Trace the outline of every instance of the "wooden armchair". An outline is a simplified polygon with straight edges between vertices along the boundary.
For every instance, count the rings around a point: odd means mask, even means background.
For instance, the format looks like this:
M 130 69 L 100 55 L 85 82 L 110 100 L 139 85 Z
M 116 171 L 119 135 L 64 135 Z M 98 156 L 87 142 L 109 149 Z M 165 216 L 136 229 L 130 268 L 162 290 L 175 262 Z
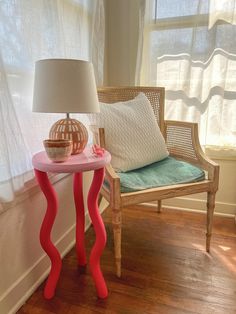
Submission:
M 161 200 L 186 195 L 203 192 L 207 192 L 207 196 L 206 251 L 209 252 L 212 229 L 212 223 L 215 204 L 215 195 L 218 188 L 219 172 L 219 166 L 215 163 L 207 158 L 201 148 L 198 137 L 198 125 L 193 123 L 174 121 L 164 121 L 164 103 L 165 89 L 161 87 L 106 87 L 98 90 L 99 101 L 106 103 L 112 103 L 120 101 L 126 101 L 132 99 L 142 92 L 147 96 L 152 106 L 157 122 L 164 137 L 170 155 L 178 159 L 186 161 L 201 168 L 207 172 L 207 178 L 199 182 L 179 184 L 148 189 L 143 191 L 121 193 L 120 188 L 120 177 L 109 164 L 106 168 L 105 180 L 109 183 L 109 188 L 104 185 L 101 191 L 101 195 L 107 200 L 112 211 L 112 220 L 114 236 L 114 242 L 116 269 L 117 276 L 121 277 L 121 238 L 122 216 L 122 208 L 126 206 L 146 202 L 157 200 L 157 208 L 159 213 L 161 210 Z M 106 147 L 105 138 L 106 129 L 90 126 L 94 136 L 94 141 L 102 147 Z

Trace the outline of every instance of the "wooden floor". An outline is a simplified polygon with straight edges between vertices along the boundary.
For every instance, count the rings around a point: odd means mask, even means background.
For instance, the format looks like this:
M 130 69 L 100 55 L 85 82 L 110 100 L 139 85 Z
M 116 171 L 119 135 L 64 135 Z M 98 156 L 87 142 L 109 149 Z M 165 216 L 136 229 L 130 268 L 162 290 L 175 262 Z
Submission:
M 108 235 L 108 242 L 101 261 L 102 268 L 109 291 L 109 297 L 105 300 L 97 299 L 94 286 L 88 268 L 84 274 L 77 269 L 76 253 L 74 249 L 64 258 L 62 271 L 55 298 L 49 302 L 42 298 L 42 285 L 18 312 L 18 314 L 38 314 L 55 313 L 59 314 L 92 313 L 111 313 L 128 314 L 161 313 L 176 314 L 180 313 L 227 314 L 236 313 L 236 227 L 232 218 L 215 217 L 211 256 L 205 252 L 205 215 L 201 214 L 170 210 L 165 210 L 160 214 L 156 213 L 154 208 L 137 206 L 124 209 L 123 228 L 123 272 L 121 280 L 115 277 L 112 247 L 112 234 L 110 220 L 110 212 L 106 211 L 103 216 Z M 90 228 L 86 235 L 86 244 L 89 251 L 94 242 L 93 228 Z

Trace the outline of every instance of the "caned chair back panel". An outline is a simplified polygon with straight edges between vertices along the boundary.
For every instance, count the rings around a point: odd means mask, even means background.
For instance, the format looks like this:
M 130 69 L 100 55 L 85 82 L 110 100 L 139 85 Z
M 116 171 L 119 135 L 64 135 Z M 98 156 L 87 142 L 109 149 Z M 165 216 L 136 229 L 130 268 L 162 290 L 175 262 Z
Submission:
M 105 87 L 98 89 L 98 97 L 100 102 L 109 103 L 113 103 L 121 101 L 127 101 L 132 99 L 136 97 L 140 92 L 144 93 L 149 100 L 151 104 L 158 124 L 162 133 L 164 134 L 164 105 L 165 89 L 162 87 Z
M 178 121 L 166 121 L 166 129 L 165 131 L 167 148 L 170 154 L 170 155 L 178 157 L 178 158 L 187 160 L 192 163 L 196 163 L 199 164 L 195 148 L 197 144 L 200 150 L 200 146 L 198 141 L 198 137 L 197 126 L 193 124 L 187 128 L 186 123 Z

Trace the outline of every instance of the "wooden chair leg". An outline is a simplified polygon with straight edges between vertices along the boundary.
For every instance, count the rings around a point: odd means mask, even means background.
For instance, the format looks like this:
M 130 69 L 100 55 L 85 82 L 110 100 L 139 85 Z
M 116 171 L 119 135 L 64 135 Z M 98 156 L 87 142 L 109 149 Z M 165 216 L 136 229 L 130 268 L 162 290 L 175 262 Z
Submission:
M 101 193 L 99 193 L 98 200 L 98 204 L 99 208 L 102 200 L 102 196 L 103 197 Z
M 210 250 L 210 244 L 212 232 L 213 218 L 214 211 L 215 205 L 215 193 L 211 192 L 208 192 L 207 195 L 207 225 L 206 242 L 206 251 L 209 252 Z
M 121 213 L 121 209 L 112 209 L 112 219 L 114 238 L 114 251 L 115 255 L 116 273 L 117 277 L 121 277 L 121 228 L 122 220 Z
M 160 213 L 161 213 L 161 210 L 162 202 L 163 201 L 159 200 L 157 202 L 157 212 Z

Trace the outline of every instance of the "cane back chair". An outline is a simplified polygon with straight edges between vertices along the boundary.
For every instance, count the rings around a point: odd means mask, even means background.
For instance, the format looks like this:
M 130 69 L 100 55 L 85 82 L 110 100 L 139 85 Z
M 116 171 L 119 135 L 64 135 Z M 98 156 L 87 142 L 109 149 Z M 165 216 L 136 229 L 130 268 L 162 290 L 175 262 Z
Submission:
M 106 166 L 105 180 L 109 183 L 109 187 L 104 184 L 101 190 L 101 195 L 109 202 L 109 206 L 112 211 L 112 220 L 114 239 L 114 245 L 116 269 L 116 276 L 121 277 L 121 240 L 122 218 L 122 208 L 126 206 L 146 202 L 157 201 L 157 211 L 161 212 L 161 201 L 165 199 L 197 193 L 203 192 L 207 192 L 207 206 L 206 229 L 206 251 L 209 252 L 212 229 L 212 223 L 215 204 L 215 194 L 218 189 L 219 173 L 219 166 L 215 163 L 206 157 L 200 145 L 198 137 L 198 127 L 197 123 L 193 123 L 176 121 L 164 121 L 164 105 L 165 89 L 162 87 L 106 87 L 98 89 L 98 100 L 106 104 L 130 100 L 137 96 L 140 92 L 144 93 L 151 103 L 157 122 L 166 142 L 168 150 L 171 156 L 202 168 L 207 174 L 207 178 L 199 182 L 189 183 L 183 183 L 174 185 L 157 187 L 145 190 L 125 193 L 121 193 L 120 188 L 120 177 L 114 170 L 111 165 Z M 91 126 L 95 143 L 105 148 L 106 144 L 105 140 L 106 130 L 95 126 Z

